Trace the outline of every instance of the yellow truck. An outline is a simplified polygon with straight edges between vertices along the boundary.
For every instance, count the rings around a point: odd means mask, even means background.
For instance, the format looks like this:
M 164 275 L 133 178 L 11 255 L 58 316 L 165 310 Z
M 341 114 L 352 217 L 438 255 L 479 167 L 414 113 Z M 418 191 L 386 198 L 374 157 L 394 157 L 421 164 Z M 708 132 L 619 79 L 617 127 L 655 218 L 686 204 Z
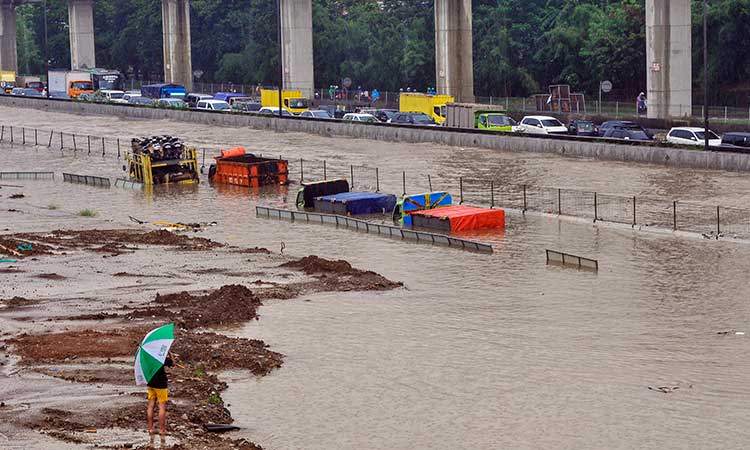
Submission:
M 446 104 L 454 102 L 454 97 L 447 95 L 434 95 L 419 93 L 401 93 L 399 101 L 400 112 L 421 112 L 431 117 L 436 123 L 441 124 L 445 122 L 447 114 L 446 109 Z
M 283 108 L 293 114 L 297 115 L 309 109 L 309 100 L 303 96 L 301 91 L 297 91 L 283 90 L 282 93 Z M 279 107 L 279 90 L 273 90 L 261 89 L 261 107 Z
M 4 93 L 9 94 L 16 85 L 16 73 L 12 71 L 0 71 L 0 93 Z

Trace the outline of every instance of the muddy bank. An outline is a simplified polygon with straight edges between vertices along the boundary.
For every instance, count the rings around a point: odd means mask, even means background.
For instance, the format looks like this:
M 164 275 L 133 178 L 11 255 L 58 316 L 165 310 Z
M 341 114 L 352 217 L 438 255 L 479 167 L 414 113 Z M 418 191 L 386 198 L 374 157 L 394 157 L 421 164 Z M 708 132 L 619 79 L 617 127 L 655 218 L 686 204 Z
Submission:
M 260 449 L 255 443 L 207 433 L 203 427 L 210 423 L 233 423 L 220 394 L 228 387 L 216 375 L 223 370 L 240 370 L 256 376 L 263 376 L 283 366 L 283 355 L 273 351 L 263 341 L 225 336 L 219 330 L 259 319 L 258 310 L 266 299 L 290 299 L 309 292 L 393 289 L 402 286 L 375 273 L 354 268 L 349 263 L 310 256 L 299 260 L 271 255 L 268 250 L 258 247 L 249 249 L 223 248 L 222 244 L 205 239 L 185 236 L 166 231 L 148 232 L 116 230 L 69 231 L 61 230 L 48 233 L 19 233 L 1 237 L 10 245 L 30 244 L 36 256 L 25 261 L 31 266 L 68 252 L 122 251 L 127 253 L 157 251 L 163 248 L 200 253 L 200 262 L 211 264 L 213 256 L 234 254 L 246 264 L 255 260 L 240 255 L 252 255 L 265 265 L 264 271 L 235 271 L 227 267 L 213 267 L 189 270 L 190 277 L 237 277 L 239 282 L 210 289 L 172 292 L 166 288 L 145 299 L 136 292 L 114 303 L 100 300 L 96 295 L 77 298 L 76 305 L 89 312 L 64 316 L 44 315 L 45 308 L 56 300 L 17 297 L 0 300 L 0 320 L 4 313 L 20 312 L 13 317 L 22 329 L 2 342 L 5 350 L 18 359 L 17 366 L 23 373 L 36 373 L 84 386 L 110 386 L 118 391 L 120 400 L 48 407 L 22 412 L 0 408 L 0 420 L 65 441 L 98 446 L 93 430 L 131 430 L 142 434 L 146 425 L 144 416 L 145 390 L 133 390 L 132 361 L 134 350 L 147 331 L 168 322 L 175 323 L 176 342 L 172 348 L 178 364 L 170 370 L 170 397 L 168 425 L 175 449 Z M 100 270 L 101 276 L 119 280 L 135 279 L 137 283 L 158 278 L 160 283 L 170 283 L 169 276 L 150 273 L 139 274 L 136 267 L 128 267 L 119 260 L 117 270 Z M 52 327 L 50 332 L 39 333 L 25 318 L 27 313 L 42 321 L 65 321 L 65 328 Z M 44 271 L 28 278 L 75 284 L 77 276 Z M 257 278 L 272 274 L 275 280 Z

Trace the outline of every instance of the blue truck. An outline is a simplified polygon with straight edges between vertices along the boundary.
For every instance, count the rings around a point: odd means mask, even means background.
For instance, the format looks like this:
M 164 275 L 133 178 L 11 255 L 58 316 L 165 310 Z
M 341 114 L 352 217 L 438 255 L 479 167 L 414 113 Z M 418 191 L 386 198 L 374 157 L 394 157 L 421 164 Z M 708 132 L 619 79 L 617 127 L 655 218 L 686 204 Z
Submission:
M 152 85 L 141 86 L 141 94 L 142 96 L 154 99 L 167 98 L 173 98 L 184 99 L 187 94 L 186 88 L 184 86 L 176 84 L 156 84 Z

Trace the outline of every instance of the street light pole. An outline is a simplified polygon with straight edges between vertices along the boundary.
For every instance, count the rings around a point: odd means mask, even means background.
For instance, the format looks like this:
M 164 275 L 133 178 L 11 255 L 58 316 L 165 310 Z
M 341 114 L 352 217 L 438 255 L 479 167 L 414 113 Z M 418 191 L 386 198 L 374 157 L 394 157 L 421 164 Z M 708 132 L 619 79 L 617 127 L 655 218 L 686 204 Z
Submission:
M 708 89 L 708 51 L 707 47 L 708 43 L 707 38 L 707 16 L 708 0 L 703 0 L 703 58 L 704 68 L 703 69 L 704 85 L 704 150 L 709 151 L 709 134 Z
M 47 14 L 47 4 L 46 0 L 43 0 L 44 39 L 44 65 L 45 75 L 47 83 L 46 91 L 46 97 L 48 100 L 50 96 L 49 73 L 49 66 L 48 43 L 48 37 Z
M 283 117 L 282 110 L 283 112 L 282 92 L 283 88 L 283 77 L 284 73 L 283 64 L 283 52 L 282 29 L 282 13 L 281 0 L 277 0 L 277 21 L 278 35 L 279 57 L 279 84 L 278 93 L 279 115 L 280 118 Z

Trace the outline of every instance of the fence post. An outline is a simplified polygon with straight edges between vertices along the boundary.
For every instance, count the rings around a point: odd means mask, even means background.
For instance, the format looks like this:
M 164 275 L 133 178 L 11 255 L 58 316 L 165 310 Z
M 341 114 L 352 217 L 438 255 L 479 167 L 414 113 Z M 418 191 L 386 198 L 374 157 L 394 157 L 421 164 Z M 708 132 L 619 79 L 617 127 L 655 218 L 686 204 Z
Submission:
M 300 162 L 300 180 L 301 182 L 304 181 L 304 171 L 303 164 L 303 160 L 301 157 Z
M 376 192 L 378 192 L 380 191 L 379 178 L 379 170 L 376 166 L 375 170 L 376 178 Z
M 351 184 L 352 189 L 354 186 L 354 178 L 353 165 L 350 165 L 350 168 Z
M 326 160 L 323 160 L 323 164 L 324 180 L 327 180 L 327 165 Z
M 494 207 L 494 181 L 491 181 L 491 203 L 490 208 L 493 209 Z
M 11 144 L 15 143 L 14 142 L 13 126 L 10 126 L 10 130 Z
M 616 118 L 619 118 L 619 101 L 617 101 L 616 104 Z
M 594 192 L 594 224 L 598 219 L 598 211 L 597 194 L 598 193 Z
M 716 208 L 716 212 L 717 230 L 717 238 L 719 237 L 720 233 L 720 206 L 717 206 Z
M 120 150 L 120 141 L 118 137 L 117 142 L 117 156 L 119 160 L 120 158 L 121 153 Z
M 559 188 L 557 189 L 558 193 L 558 215 L 561 215 L 561 189 Z
M 523 107 L 523 112 L 526 112 L 526 97 L 523 97 L 523 104 L 522 109 Z
M 22 127 L 22 144 L 24 145 L 26 144 L 25 133 L 25 127 Z
M 4 135 L 4 126 L 5 125 L 1 126 L 0 131 L 0 141 L 3 141 Z
M 106 154 L 105 153 L 105 139 L 106 138 L 102 137 L 102 155 Z
M 527 210 L 527 187 L 524 183 L 523 188 L 523 209 L 522 213 L 526 214 L 525 213 Z
M 205 167 L 205 163 L 206 149 L 204 149 L 206 148 L 202 149 L 202 161 L 201 172 L 202 174 Z
M 636 196 L 633 196 L 633 225 L 631 226 L 635 227 L 637 221 L 636 218 Z
M 51 144 L 53 137 L 54 131 L 53 129 L 50 133 L 49 141 L 48 144 L 48 148 L 52 147 L 51 146 Z
M 432 192 L 433 188 L 432 190 L 431 176 L 430 174 L 426 175 L 428 176 L 428 181 L 429 191 Z
M 91 154 L 91 136 L 89 135 L 88 134 L 87 138 L 88 154 Z
M 677 201 L 673 201 L 673 231 L 676 231 L 677 229 Z
M 77 152 L 77 147 L 76 138 L 75 134 L 72 134 L 73 143 L 74 148 L 74 152 Z
M 61 151 L 64 147 L 63 138 L 63 132 L 60 132 L 60 149 Z
M 403 195 L 406 195 L 406 180 L 405 171 L 402 171 L 402 179 Z
M 38 131 L 35 127 L 34 132 L 35 130 L 34 136 L 35 134 L 35 145 L 38 146 Z
M 463 178 L 461 177 L 459 177 L 460 191 L 460 203 L 458 204 L 463 204 L 464 200 L 463 195 Z

